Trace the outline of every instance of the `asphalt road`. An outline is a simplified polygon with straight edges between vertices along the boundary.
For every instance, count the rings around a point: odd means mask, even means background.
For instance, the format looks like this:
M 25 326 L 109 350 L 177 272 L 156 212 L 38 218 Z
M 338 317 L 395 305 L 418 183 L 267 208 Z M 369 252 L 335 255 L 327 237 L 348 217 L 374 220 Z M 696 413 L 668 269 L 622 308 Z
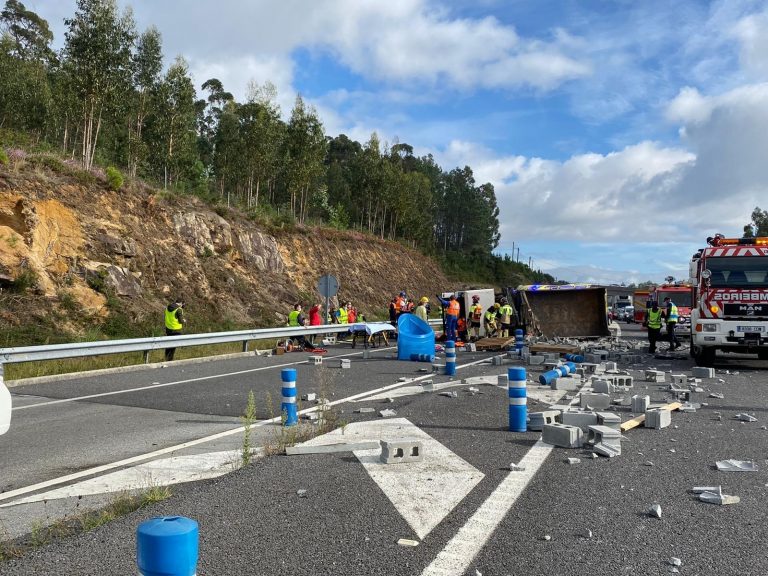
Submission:
M 419 537 L 400 501 L 363 464 L 365 457 L 350 453 L 260 458 L 247 467 L 217 479 L 175 486 L 173 498 L 129 515 L 89 533 L 56 542 L 0 566 L 0 574 L 123 574 L 135 572 L 135 528 L 144 518 L 182 514 L 200 522 L 200 574 L 435 574 L 564 575 L 669 574 L 671 557 L 682 560 L 681 575 L 768 575 L 766 500 L 768 496 L 768 417 L 765 363 L 748 358 L 719 360 L 717 378 L 700 383 L 705 391 L 693 399 L 707 404 L 694 413 L 673 413 L 672 427 L 661 430 L 638 428 L 626 432 L 620 457 L 593 459 L 587 449 L 541 448 L 538 432 L 512 433 L 507 430 L 506 391 L 493 385 L 479 385 L 479 394 L 459 386 L 455 399 L 435 392 L 339 405 L 350 432 L 373 416 L 353 412 L 359 407 L 389 408 L 477 471 L 472 489 L 455 499 L 460 476 L 444 478 L 441 466 L 406 493 L 414 510 L 424 502 L 455 502 L 428 532 Z M 25 405 L 172 382 L 193 381 L 140 391 L 32 408 L 14 414 L 14 428 L 0 440 L 4 482 L 7 462 L 25 455 L 30 462 L 23 467 L 12 463 L 14 488 L 56 474 L 35 463 L 62 450 L 82 468 L 143 451 L 151 444 L 164 445 L 234 424 L 250 389 L 279 401 L 279 368 L 247 372 L 283 358 L 247 359 L 167 369 L 155 372 L 12 389 Z M 419 364 L 396 362 L 381 352 L 370 362 L 354 356 L 351 370 L 330 369 L 334 399 L 393 384 L 400 376 L 422 377 Z M 645 367 L 688 374 L 693 364 L 689 357 L 657 358 L 645 354 L 643 364 L 628 367 L 635 378 L 634 394 L 649 394 L 656 403 L 671 400 L 666 386 L 642 381 Z M 725 492 L 742 498 L 735 506 L 717 506 L 700 502 L 689 491 L 700 485 L 722 485 Z M 508 464 L 525 460 L 538 453 L 544 459 L 529 483 L 519 485 Z M 718 472 L 714 461 L 731 458 L 756 462 L 758 472 Z M 301 365 L 297 382 L 301 393 L 321 388 L 313 368 Z M 482 364 L 461 370 L 460 377 L 504 374 L 507 367 Z M 543 409 L 540 387 L 529 384 L 529 411 Z M 399 464 L 402 476 L 400 482 L 415 481 L 409 464 Z M 642 338 L 636 326 L 621 327 L 625 339 Z M 657 502 L 662 508 L 661 520 L 647 515 L 648 508 Z M 76 417 L 75 436 L 64 434 L 65 422 Z M 745 411 L 758 419 L 747 424 L 734 418 Z M 459 355 L 460 363 L 473 362 L 484 354 Z M 398 546 L 400 537 L 419 541 L 416 547 Z M 512 508 L 493 517 L 501 501 Z M 624 421 L 631 416 L 626 408 L 616 408 Z M 580 457 L 580 464 L 566 464 L 567 457 Z M 721 392 L 725 398 L 708 398 L 710 392 Z M 48 433 L 50 420 L 61 423 Z

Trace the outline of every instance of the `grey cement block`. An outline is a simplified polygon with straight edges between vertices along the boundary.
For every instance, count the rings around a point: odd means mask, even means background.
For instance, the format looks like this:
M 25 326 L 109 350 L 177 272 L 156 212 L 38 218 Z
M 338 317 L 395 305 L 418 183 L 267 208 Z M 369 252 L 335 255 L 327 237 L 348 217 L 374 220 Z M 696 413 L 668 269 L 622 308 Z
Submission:
M 592 388 L 595 393 L 603 393 L 608 394 L 614 391 L 614 387 L 613 383 L 608 380 L 599 379 L 592 382 Z
M 528 359 L 528 364 L 531 365 L 543 365 L 545 362 L 545 358 L 543 355 L 539 355 L 533 354 L 535 355 L 530 355 Z
M 323 360 L 322 356 L 313 355 L 308 357 L 308 363 L 312 365 L 322 365 Z
M 381 454 L 380 461 L 387 464 L 400 463 L 417 462 L 423 460 L 423 443 L 421 439 L 406 438 L 393 441 L 381 441 Z
M 618 368 L 616 362 L 606 362 L 605 365 L 605 369 L 608 370 L 617 370 Z
M 692 367 L 692 374 L 694 378 L 715 378 L 715 372 L 714 368 L 702 367 Z
M 597 367 L 597 363 L 584 362 L 582 363 L 581 364 L 581 369 L 585 370 L 585 375 L 590 375 L 595 373 Z
M 544 426 L 542 437 L 543 442 L 557 446 L 568 448 L 579 448 L 582 444 L 582 431 L 579 427 L 560 424 L 549 424 Z
M 684 384 L 687 382 L 687 377 L 683 374 L 671 374 L 670 379 L 671 377 L 671 382 L 673 385 Z
M 617 414 L 610 412 L 598 412 L 597 415 L 598 421 L 598 425 L 600 425 L 611 428 L 616 430 L 620 430 L 621 422 L 621 416 Z
M 595 365 L 596 365 L 603 359 L 599 356 L 601 355 L 594 354 L 588 353 L 590 354 L 585 354 L 585 358 L 586 362 Z
M 301 396 L 302 401 L 316 401 L 317 399 L 317 394 L 315 393 L 308 393 Z
M 615 442 L 620 442 L 621 435 L 620 431 L 614 429 L 606 426 L 598 425 L 592 425 L 588 427 L 585 442 L 589 444 L 596 444 L 605 441 L 612 443 Z
M 533 412 L 528 414 L 529 420 L 527 426 L 528 429 L 534 431 L 542 431 L 545 425 L 556 423 L 558 418 L 561 416 L 561 411 L 557 410 L 546 410 L 548 411 Z
M 661 383 L 665 382 L 665 373 L 661 371 L 655 370 L 645 370 L 645 380 L 648 382 L 652 382 Z
M 495 356 L 493 357 L 492 358 L 492 365 L 497 366 L 503 365 L 502 364 L 502 360 L 504 359 L 500 356 Z
M 650 405 L 650 397 L 647 395 L 642 396 L 636 395 L 632 396 L 631 403 L 631 411 L 636 414 L 645 413 L 648 409 Z
M 657 429 L 661 429 L 667 427 L 671 424 L 671 413 L 669 410 L 661 409 L 650 409 L 645 411 L 645 418 L 644 427 Z
M 588 407 L 595 409 L 604 409 L 610 407 L 610 395 L 602 393 L 583 393 L 580 400 L 582 409 Z
M 345 369 L 349 369 L 351 366 L 351 360 L 349 359 L 340 359 L 340 368 Z
M 583 432 L 587 431 L 589 426 L 598 424 L 598 417 L 595 412 L 569 411 L 564 411 L 561 415 L 561 423 L 567 425 L 579 427 Z
M 569 378 L 554 378 L 550 384 L 551 389 L 556 390 L 561 390 L 574 391 L 578 390 L 578 386 L 579 382 L 577 380 Z

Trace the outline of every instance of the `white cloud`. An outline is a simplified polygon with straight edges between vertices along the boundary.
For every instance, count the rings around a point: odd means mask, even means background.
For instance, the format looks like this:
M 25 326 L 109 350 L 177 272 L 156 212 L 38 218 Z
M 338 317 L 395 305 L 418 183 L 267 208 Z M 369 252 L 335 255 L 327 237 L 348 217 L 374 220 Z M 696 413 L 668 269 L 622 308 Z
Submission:
M 739 20 L 733 28 L 733 34 L 741 42 L 740 61 L 744 69 L 757 79 L 762 80 L 768 79 L 768 10 L 761 13 L 750 15 Z

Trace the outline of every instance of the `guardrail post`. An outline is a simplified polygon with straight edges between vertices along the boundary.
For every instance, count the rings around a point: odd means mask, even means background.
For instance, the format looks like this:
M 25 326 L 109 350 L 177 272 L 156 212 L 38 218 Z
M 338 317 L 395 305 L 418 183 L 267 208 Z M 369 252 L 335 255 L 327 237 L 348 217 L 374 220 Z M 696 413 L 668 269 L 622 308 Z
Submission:
M 242 352 L 244 353 L 248 352 L 248 341 L 246 340 L 242 342 Z
M 282 395 L 281 412 L 285 414 L 285 419 L 284 426 L 292 426 L 298 424 L 297 403 L 296 374 L 296 369 L 290 368 L 283 368 L 281 372 L 282 386 Z
M 6 433 L 10 427 L 12 411 L 12 399 L 10 393 L 4 383 L 4 366 L 0 361 L 0 435 Z
M 146 350 L 143 352 L 144 362 L 146 364 L 150 363 L 150 355 L 151 351 L 150 350 Z
M 137 529 L 137 564 L 140 576 L 195 576 L 197 569 L 199 541 L 199 531 L 197 522 L 188 518 L 177 516 L 153 518 L 142 523 Z
M 509 430 L 515 432 L 526 432 L 527 428 L 527 401 L 526 378 L 526 370 L 522 367 L 513 367 L 508 369 L 508 376 Z

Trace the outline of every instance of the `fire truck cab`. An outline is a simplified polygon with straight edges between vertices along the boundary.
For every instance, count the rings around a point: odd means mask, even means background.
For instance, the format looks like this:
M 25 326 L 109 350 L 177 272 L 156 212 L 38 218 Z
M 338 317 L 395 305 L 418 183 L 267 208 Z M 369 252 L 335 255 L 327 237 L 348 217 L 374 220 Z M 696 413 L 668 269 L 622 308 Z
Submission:
M 708 246 L 695 253 L 690 264 L 690 274 L 693 287 L 693 306 L 691 312 L 691 354 L 701 366 L 710 366 L 714 362 L 716 351 L 757 354 L 760 359 L 768 359 L 768 237 L 752 238 L 726 238 L 719 234 L 707 239 Z

